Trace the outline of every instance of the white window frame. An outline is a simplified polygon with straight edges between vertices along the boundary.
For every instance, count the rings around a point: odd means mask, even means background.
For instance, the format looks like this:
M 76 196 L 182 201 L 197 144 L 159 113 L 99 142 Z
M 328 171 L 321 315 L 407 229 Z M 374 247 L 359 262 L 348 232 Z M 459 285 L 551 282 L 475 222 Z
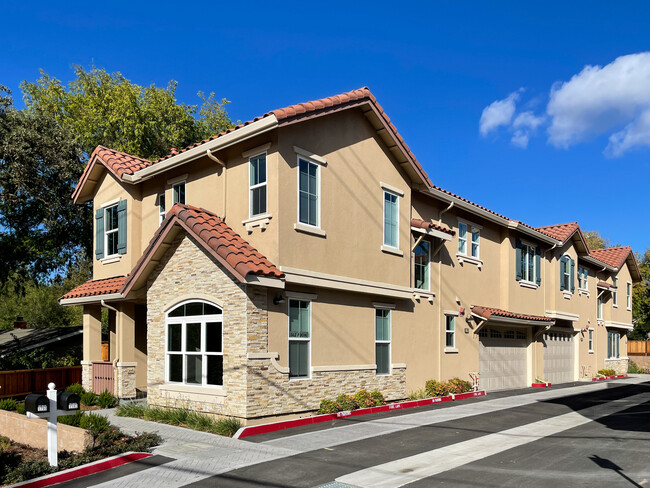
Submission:
M 603 309 L 603 304 L 604 302 L 600 294 L 597 298 L 597 321 L 603 322 L 602 321 L 604 320 L 603 315 L 604 310 Z
M 612 288 L 612 305 L 614 308 L 618 308 L 618 291 L 617 287 L 618 285 L 618 281 L 616 277 L 613 277 L 613 284 L 614 288 Z
M 449 313 L 445 313 L 445 340 L 444 345 L 446 351 L 456 351 L 457 349 L 456 333 L 457 329 L 456 324 L 456 318 L 459 317 L 455 314 Z M 453 330 L 449 330 L 448 327 L 449 319 L 452 319 L 453 326 Z M 447 345 L 447 340 L 448 336 L 452 338 L 453 345 Z
M 627 281 L 626 286 L 626 307 L 628 311 L 632 310 L 632 283 Z
M 524 263 L 528 264 L 524 267 L 527 275 L 530 268 L 529 267 L 530 263 L 526 263 L 526 260 L 531 258 L 528 252 L 529 248 L 532 252 L 533 266 L 533 276 L 525 277 L 522 269 L 522 276 L 521 281 L 525 283 L 532 284 L 537 286 L 536 282 L 537 270 L 537 265 L 535 257 L 536 246 L 531 243 L 525 241 L 521 241 L 522 261 L 522 266 Z
M 264 216 L 268 214 L 268 161 L 267 152 L 263 151 L 250 156 L 248 159 L 248 172 L 249 194 L 249 218 Z M 261 157 L 259 156 L 264 156 L 265 162 L 265 169 L 264 182 L 253 185 L 250 184 L 251 176 L 250 178 L 252 167 L 252 160 Z M 253 190 L 266 186 L 265 199 L 265 207 L 264 211 L 257 214 L 253 214 Z
M 415 281 L 416 277 L 416 273 L 414 272 L 414 281 L 413 285 L 415 290 L 430 291 L 431 287 L 430 285 L 431 277 L 431 242 L 423 238 L 414 249 L 414 271 L 415 271 L 417 264 L 415 261 L 415 250 L 421 243 L 426 243 L 427 247 L 426 269 L 425 271 L 427 279 L 426 282 L 425 287 L 421 288 L 418 288 Z
M 457 252 L 462 255 L 467 256 L 467 247 L 468 241 L 467 237 L 468 231 L 468 226 L 465 222 L 459 221 L 458 224 L 458 241 Z M 461 226 L 463 226 L 465 230 L 465 236 L 461 238 Z M 461 250 L 461 243 L 464 243 L 464 248 L 465 249 Z
M 297 155 L 296 177 L 297 185 L 296 189 L 297 205 L 296 209 L 297 211 L 296 219 L 297 225 L 304 226 L 315 229 L 321 229 L 321 169 L 322 163 L 312 158 L 306 156 L 302 154 Z M 314 225 L 303 222 L 300 219 L 300 161 L 301 159 L 308 163 L 316 167 L 316 177 L 317 181 L 316 196 L 316 204 L 317 208 L 316 215 L 317 223 Z
M 158 194 L 157 198 L 159 221 L 159 226 L 163 221 L 166 215 L 166 199 L 165 192 L 161 192 L 163 193 Z M 161 204 L 162 201 L 162 206 Z
M 563 293 L 566 294 L 571 294 L 571 276 L 570 265 L 573 259 L 567 254 L 561 256 L 561 261 L 565 261 L 564 272 L 562 278 L 564 286 Z
M 588 352 L 591 354 L 595 353 L 594 352 L 594 329 L 589 327 L 588 332 Z
M 172 204 L 180 203 L 182 204 L 186 204 L 187 200 L 187 191 L 186 180 L 183 180 L 172 184 Z M 175 188 L 180 186 L 184 187 L 183 188 L 183 190 L 184 202 L 179 202 L 175 201 Z
M 483 262 L 480 258 L 480 235 L 482 230 L 482 226 L 467 220 L 458 219 L 458 246 L 456 255 L 460 263 L 467 262 L 478 265 L 479 269 L 481 269 Z M 465 226 L 465 237 L 461 239 L 461 226 Z M 473 244 L 476 244 L 476 256 L 472 256 L 472 248 Z M 460 250 L 461 243 L 465 243 L 465 248 L 464 252 Z M 473 243 L 474 235 L 478 236 L 478 242 Z
M 588 285 L 588 269 L 582 266 L 578 266 L 578 290 L 581 291 L 587 291 L 589 290 Z
M 107 212 L 114 207 L 117 214 L 118 203 L 113 203 L 115 204 L 110 204 L 103 207 L 104 216 L 103 217 L 103 222 L 104 230 L 103 228 L 104 250 L 104 256 L 103 260 L 114 257 L 119 256 L 119 252 L 116 246 L 116 252 L 112 254 L 108 254 L 108 238 L 109 234 L 116 234 L 116 238 L 119 242 L 119 216 L 118 219 L 118 225 L 115 229 L 107 230 L 107 225 L 109 221 L 107 217 Z
M 384 247 L 387 247 L 391 249 L 399 249 L 399 202 L 400 197 L 399 193 L 384 188 L 381 195 L 381 203 L 382 219 L 381 221 L 383 229 L 383 238 L 382 242 Z M 397 217 L 395 229 L 397 244 L 396 246 L 391 245 L 386 243 L 386 194 L 393 196 L 397 205 Z
M 222 364 L 222 385 L 207 384 L 207 356 L 223 356 L 224 349 L 223 308 L 215 303 L 199 299 L 190 299 L 175 305 L 165 313 L 165 335 L 164 339 L 165 361 L 165 383 L 175 385 L 181 385 L 204 388 L 223 389 L 223 383 L 225 383 L 225 369 Z M 221 310 L 221 314 L 215 314 L 177 317 L 169 317 L 169 313 L 181 306 L 190 303 L 198 303 L 210 304 Z M 205 351 L 206 343 L 206 324 L 209 322 L 217 322 L 221 323 L 221 352 L 211 352 Z M 190 352 L 186 351 L 186 326 L 188 322 L 191 323 L 201 322 L 201 339 L 202 349 L 199 353 L 194 351 Z M 187 367 L 186 356 L 195 356 L 200 355 L 202 358 L 202 383 L 187 383 Z M 182 358 L 182 382 L 170 381 L 170 355 L 180 355 Z M 181 324 L 181 351 L 169 351 L 169 325 L 176 325 Z
M 607 351 L 607 359 L 620 359 L 620 333 L 615 331 L 607 331 L 608 344 Z M 613 351 L 614 355 L 611 354 Z
M 375 329 L 375 363 L 377 363 L 376 344 L 388 344 L 388 373 L 380 373 L 376 372 L 376 376 L 388 376 L 392 375 L 392 309 L 383 307 L 375 307 L 373 310 L 373 325 Z M 377 337 L 376 323 L 377 315 L 376 315 L 378 310 L 388 311 L 389 336 L 389 340 L 378 340 Z
M 312 335 L 312 308 L 313 300 L 306 298 L 292 298 L 288 297 L 287 318 L 287 331 L 288 335 L 287 352 L 287 367 L 289 370 L 289 380 L 292 381 L 309 380 L 312 376 L 312 368 L 311 364 L 312 354 L 312 345 L 311 341 Z M 292 301 L 301 302 L 308 302 L 309 320 L 309 337 L 305 338 L 293 337 L 290 336 L 291 319 L 290 310 Z M 307 352 L 308 356 L 307 367 L 308 376 L 291 376 L 290 371 L 290 342 L 307 342 L 308 344 Z

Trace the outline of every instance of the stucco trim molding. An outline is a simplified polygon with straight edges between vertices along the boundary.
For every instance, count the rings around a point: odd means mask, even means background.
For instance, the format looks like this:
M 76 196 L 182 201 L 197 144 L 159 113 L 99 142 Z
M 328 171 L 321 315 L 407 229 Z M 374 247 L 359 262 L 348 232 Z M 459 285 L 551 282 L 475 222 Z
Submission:
M 396 298 L 411 299 L 413 291 L 411 287 L 404 287 L 393 285 L 388 283 L 374 282 L 347 277 L 316 272 L 295 268 L 280 266 L 280 270 L 285 274 L 285 281 L 289 284 L 297 284 L 332 289 L 384 296 Z
M 360 365 L 343 365 L 321 366 L 313 366 L 312 369 L 313 372 L 334 372 L 351 371 L 370 370 L 374 370 L 377 368 L 376 364 L 364 364 Z
M 546 310 L 545 316 L 551 318 L 564 320 L 573 321 L 572 322 L 580 320 L 580 315 L 571 313 L 553 310 Z
M 279 353 L 275 352 L 268 352 L 264 353 L 247 353 L 247 360 L 269 360 L 275 369 L 282 374 L 288 375 L 290 371 L 288 366 L 282 366 L 276 361 L 279 357 Z
M 271 142 L 268 142 L 268 143 L 252 148 L 246 151 L 242 152 L 242 158 L 247 159 L 248 159 L 253 156 L 259 155 L 266 152 L 271 146 Z
M 406 369 L 407 367 L 408 366 L 404 363 L 395 363 L 391 365 L 392 367 L 392 369 Z
M 308 150 L 299 147 L 294 145 L 293 148 L 294 152 L 298 154 L 324 166 L 328 165 L 326 159 Z
M 207 301 L 216 305 L 223 310 L 223 303 L 218 299 L 210 295 L 201 293 L 192 293 L 190 294 L 185 294 L 181 295 L 166 303 L 162 306 L 163 313 L 166 313 L 174 307 L 179 304 L 186 301 L 193 300 L 202 300 Z
M 395 194 L 400 197 L 404 197 L 405 193 L 404 191 L 396 187 L 386 183 L 380 181 L 380 186 L 382 189 L 394 194 Z
M 633 330 L 634 327 L 633 324 L 619 322 L 613 321 L 605 321 L 604 324 L 606 328 L 616 328 L 620 329 Z
M 185 394 L 194 394 L 214 396 L 227 396 L 227 394 L 223 387 L 205 387 L 174 384 L 163 384 L 158 386 L 159 390 L 162 392 Z

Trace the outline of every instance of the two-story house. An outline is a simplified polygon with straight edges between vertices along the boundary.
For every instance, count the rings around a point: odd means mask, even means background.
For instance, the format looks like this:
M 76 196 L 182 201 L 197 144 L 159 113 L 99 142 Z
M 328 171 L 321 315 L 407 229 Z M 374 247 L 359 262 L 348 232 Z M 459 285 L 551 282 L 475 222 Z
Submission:
M 590 251 L 576 223 L 535 229 L 435 187 L 369 90 L 364 89 L 277 110 L 154 162 L 102 147 L 95 149 L 72 197 L 79 203 L 93 201 L 95 220 L 95 257 L 92 280 L 63 296 L 60 303 L 84 305 L 84 385 L 90 388 L 109 376 L 120 399 L 146 392 L 149 404 L 170 406 L 183 405 L 205 412 L 236 416 L 253 423 L 261 418 L 315 410 L 321 399 L 365 389 L 380 389 L 389 400 L 400 399 L 432 378 L 445 379 L 480 374 L 480 385 L 490 390 L 528 386 L 536 376 L 559 382 L 576 380 L 610 364 L 626 368 L 619 351 L 631 326 L 631 283 L 641 278 L 630 248 Z M 100 361 L 101 308 L 109 313 L 110 363 Z

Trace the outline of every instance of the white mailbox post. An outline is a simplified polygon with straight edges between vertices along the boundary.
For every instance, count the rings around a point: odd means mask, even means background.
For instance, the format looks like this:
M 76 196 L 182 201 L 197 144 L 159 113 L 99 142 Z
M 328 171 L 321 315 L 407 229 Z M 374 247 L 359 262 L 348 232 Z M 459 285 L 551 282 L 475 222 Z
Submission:
M 58 466 L 57 431 L 58 416 L 70 415 L 72 411 L 78 410 L 80 402 L 77 394 L 63 394 L 63 405 L 58 405 L 57 393 L 54 383 L 49 383 L 46 395 L 49 402 L 49 411 L 44 411 L 43 405 L 37 406 L 35 413 L 28 410 L 26 414 L 28 418 L 48 418 L 47 438 L 48 452 L 48 460 L 51 466 Z M 61 406 L 62 409 L 57 408 Z

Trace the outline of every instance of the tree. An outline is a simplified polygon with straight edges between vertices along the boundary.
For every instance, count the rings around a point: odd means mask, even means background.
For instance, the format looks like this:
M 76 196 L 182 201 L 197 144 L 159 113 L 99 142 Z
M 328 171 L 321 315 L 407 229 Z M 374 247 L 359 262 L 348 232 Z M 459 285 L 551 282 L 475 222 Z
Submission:
M 603 238 L 598 231 L 585 231 L 583 234 L 588 245 L 591 250 L 601 249 L 605 248 L 610 247 L 610 243 L 609 239 Z
M 633 314 L 634 330 L 630 333 L 629 338 L 633 340 L 648 340 L 648 333 L 650 333 L 650 249 L 647 249 L 642 256 L 637 254 L 636 258 L 639 264 L 642 279 L 641 282 L 633 284 L 633 304 L 632 309 Z

